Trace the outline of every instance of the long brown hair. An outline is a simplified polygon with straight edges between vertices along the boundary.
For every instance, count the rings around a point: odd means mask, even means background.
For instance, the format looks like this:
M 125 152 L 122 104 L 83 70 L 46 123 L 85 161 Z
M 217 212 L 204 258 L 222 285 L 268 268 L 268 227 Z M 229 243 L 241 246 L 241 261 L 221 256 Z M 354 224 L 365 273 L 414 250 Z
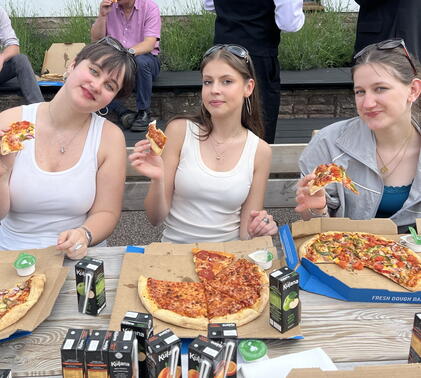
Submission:
M 250 104 L 250 114 L 246 105 L 246 99 L 244 99 L 241 114 L 241 122 L 244 128 L 248 129 L 261 138 L 264 136 L 264 130 L 262 122 L 260 106 L 258 89 L 255 72 L 250 56 L 246 59 L 236 56 L 221 46 L 221 48 L 203 58 L 199 71 L 203 74 L 204 67 L 211 61 L 216 60 L 222 60 L 239 73 L 245 81 L 253 79 L 255 83 L 254 89 L 248 100 Z M 197 124 L 203 133 L 200 137 L 205 140 L 209 137 L 214 127 L 211 119 L 211 115 L 202 103 L 199 113 L 193 114 L 183 114 L 177 115 L 169 120 L 168 123 L 176 119 L 187 119 Z
M 391 75 L 400 82 L 405 85 L 410 85 L 413 79 L 421 79 L 421 66 L 419 61 L 414 56 L 409 53 L 409 57 L 405 53 L 404 49 L 400 46 L 389 49 L 381 49 L 377 48 L 377 44 L 373 44 L 366 47 L 362 52 L 363 52 L 356 60 L 355 64 L 352 68 L 351 72 L 353 77 L 357 68 L 362 65 L 367 64 L 379 64 Z M 421 112 L 420 99 L 419 97 L 412 105 L 411 112 L 412 120 L 420 127 L 420 116 Z M 415 72 L 409 61 L 410 59 L 415 68 Z

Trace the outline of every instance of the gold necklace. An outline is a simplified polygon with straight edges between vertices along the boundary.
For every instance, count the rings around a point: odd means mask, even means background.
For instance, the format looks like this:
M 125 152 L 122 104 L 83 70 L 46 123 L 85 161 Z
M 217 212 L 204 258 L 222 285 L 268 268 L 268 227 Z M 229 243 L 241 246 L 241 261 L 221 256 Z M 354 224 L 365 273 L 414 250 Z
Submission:
M 60 148 L 59 150 L 61 154 L 64 154 L 66 152 L 66 148 L 68 148 L 76 137 L 81 131 L 84 127 L 87 120 L 89 119 L 90 115 L 89 115 L 87 119 L 84 120 L 79 128 L 74 134 L 70 140 L 65 144 L 59 142 Z M 48 110 L 50 119 L 53 125 L 55 126 L 56 124 L 52 115 L 51 110 L 51 102 L 49 102 L 48 105 Z
M 218 161 L 224 158 L 225 149 L 221 152 L 219 154 L 216 148 L 216 147 L 213 142 L 215 141 L 218 144 L 224 144 L 224 141 L 223 143 L 219 143 L 213 138 L 211 134 L 210 135 L 210 143 L 215 153 L 215 157 Z
M 381 174 L 389 176 L 400 163 L 402 161 L 402 157 L 392 171 L 390 171 L 389 166 L 399 155 L 403 149 L 404 147 L 405 149 L 405 150 L 402 156 L 405 155 L 406 149 L 407 148 L 412 132 L 412 125 L 408 135 L 401 146 L 397 152 L 387 164 L 385 163 L 380 154 L 377 148 L 376 149 L 376 153 L 379 158 L 379 159 L 383 166 L 380 169 Z

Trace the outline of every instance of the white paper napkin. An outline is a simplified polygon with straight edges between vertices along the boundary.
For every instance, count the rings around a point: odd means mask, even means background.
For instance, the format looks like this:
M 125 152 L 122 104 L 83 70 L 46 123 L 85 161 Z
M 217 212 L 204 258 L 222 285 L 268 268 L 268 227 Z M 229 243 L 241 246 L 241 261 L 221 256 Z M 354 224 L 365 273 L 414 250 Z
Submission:
M 241 372 L 244 378 L 258 378 L 265 377 L 282 378 L 286 377 L 293 368 L 319 368 L 323 370 L 337 370 L 336 366 L 322 348 L 317 348 L 306 351 L 286 355 L 259 362 L 244 364 L 241 367 Z

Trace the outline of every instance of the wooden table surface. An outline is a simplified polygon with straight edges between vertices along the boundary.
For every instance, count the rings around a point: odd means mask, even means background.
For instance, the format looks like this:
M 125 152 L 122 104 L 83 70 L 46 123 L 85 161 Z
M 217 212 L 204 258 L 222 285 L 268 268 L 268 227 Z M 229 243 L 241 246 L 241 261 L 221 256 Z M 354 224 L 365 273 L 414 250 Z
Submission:
M 421 311 L 421 306 L 412 304 L 397 304 L 345 302 L 301 291 L 300 295 L 302 303 L 302 319 L 301 326 L 304 340 L 269 340 L 270 357 L 321 347 L 340 369 L 361 365 L 400 363 L 405 363 L 408 356 L 414 313 Z M 106 283 L 107 306 L 98 317 L 80 314 L 77 309 L 74 269 L 74 262 L 65 259 L 65 265 L 71 267 L 67 278 L 50 316 L 30 335 L 0 344 L 0 368 L 13 368 L 13 376 L 56 376 L 61 374 L 60 347 L 68 328 L 107 329 L 117 288 L 120 269 L 125 247 L 109 247 L 107 248 L 90 248 L 89 255 L 104 260 Z

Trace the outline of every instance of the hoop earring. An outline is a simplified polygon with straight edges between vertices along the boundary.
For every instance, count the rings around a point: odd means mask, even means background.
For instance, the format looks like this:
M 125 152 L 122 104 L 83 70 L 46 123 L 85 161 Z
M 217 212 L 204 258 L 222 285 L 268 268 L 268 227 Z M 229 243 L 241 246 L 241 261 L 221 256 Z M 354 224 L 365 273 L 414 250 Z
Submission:
M 248 114 L 251 115 L 251 104 L 250 97 L 246 97 L 245 99 L 245 103 L 246 109 Z
M 63 76 L 63 81 L 65 82 L 67 80 L 69 73 L 68 71 L 65 71 L 62 76 Z
M 109 109 L 107 105 L 106 107 L 98 110 L 97 113 L 101 116 L 105 116 L 109 113 Z M 104 109 L 105 109 L 104 112 L 100 112 Z

